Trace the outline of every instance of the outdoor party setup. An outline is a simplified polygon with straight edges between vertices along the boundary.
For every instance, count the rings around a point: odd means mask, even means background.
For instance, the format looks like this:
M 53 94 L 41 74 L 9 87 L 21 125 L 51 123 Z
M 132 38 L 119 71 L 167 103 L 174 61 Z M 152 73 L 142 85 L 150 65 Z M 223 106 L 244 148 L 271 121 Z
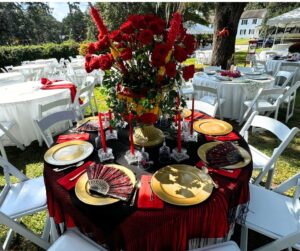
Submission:
M 153 14 L 130 14 L 117 30 L 109 30 L 98 9 L 89 2 L 89 10 L 98 32 L 97 41 L 89 42 L 84 55 L 61 60 L 49 59 L 24 62 L 19 66 L 7 66 L 0 75 L 0 164 L 4 172 L 5 185 L 0 196 L 0 223 L 6 225 L 9 230 L 2 249 L 8 249 L 14 231 L 46 250 L 208 250 L 248 250 L 248 229 L 253 230 L 274 240 L 256 250 L 266 251 L 296 248 L 300 250 L 299 191 L 299 173 L 275 187 L 273 179 L 278 159 L 300 130 L 296 127 L 289 128 L 286 124 L 294 115 L 297 90 L 300 85 L 300 58 L 296 52 L 290 51 L 287 55 L 271 54 L 264 60 L 260 60 L 254 51 L 250 66 L 232 66 L 227 70 L 203 61 L 194 34 L 213 34 L 212 28 L 196 24 L 184 25 L 182 4 L 170 17 L 169 21 Z M 30 179 L 10 163 L 6 149 L 7 141 L 21 149 L 28 147 L 34 141 L 47 148 L 44 153 L 43 176 Z M 41 238 L 18 221 L 20 217 L 47 210 L 47 216 L 44 230 Z M 273 134 L 278 144 L 268 156 L 252 144 L 258 137 L 257 131 Z M 299 9 L 269 20 L 268 24 L 286 27 L 299 21 Z M 97 109 L 96 84 L 101 84 L 106 96 L 107 110 L 103 111 Z M 219 39 L 227 39 L 231 34 L 230 28 L 223 27 L 216 33 Z M 238 224 L 241 228 L 239 245 L 231 239 Z M 277 120 L 280 112 L 284 115 L 285 123 Z M 10 176 L 14 176 L 21 182 L 12 184 Z M 284 193 L 293 187 L 293 198 Z M 253 170 L 258 174 L 255 178 L 251 178 Z M 92 116 L 85 116 L 88 110 Z M 248 141 L 249 133 L 253 137 Z

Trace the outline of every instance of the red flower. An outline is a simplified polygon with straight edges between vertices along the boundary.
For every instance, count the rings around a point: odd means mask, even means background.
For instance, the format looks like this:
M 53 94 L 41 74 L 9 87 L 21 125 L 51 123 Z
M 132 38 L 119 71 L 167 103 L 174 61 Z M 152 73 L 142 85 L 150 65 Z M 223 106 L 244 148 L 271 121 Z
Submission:
M 146 22 L 143 15 L 131 15 L 130 17 L 129 15 L 128 21 L 131 21 L 132 23 L 134 28 L 137 29 L 145 29 L 147 26 Z
M 99 58 L 99 68 L 103 70 L 106 70 L 110 69 L 113 63 L 113 58 L 111 54 L 109 53 L 105 54 L 107 55 L 101 55 Z
M 185 81 L 187 81 L 194 76 L 195 70 L 194 65 L 189 65 L 191 66 L 184 67 L 183 70 L 183 77 Z
M 151 64 L 156 67 L 159 67 L 164 65 L 165 63 L 165 59 L 168 53 L 168 51 L 166 47 L 167 46 L 161 43 L 159 43 L 155 45 L 153 52 L 151 56 Z
M 121 25 L 120 30 L 125 33 L 128 34 L 132 34 L 134 31 L 134 27 L 132 22 L 131 21 L 127 21 Z
M 124 60 L 130 60 L 132 57 L 132 49 L 127 47 L 128 48 L 124 48 L 120 54 L 120 57 Z
M 149 45 L 153 40 L 153 32 L 151 30 L 147 29 L 143 30 L 139 33 L 138 39 L 141 43 L 145 45 Z
M 122 34 L 122 40 L 126 42 L 130 42 L 131 40 L 131 36 L 128 34 Z
M 105 36 L 100 36 L 99 34 L 98 38 L 98 42 L 96 44 L 96 49 L 100 51 L 107 49 L 109 47 L 109 43 L 108 38 L 105 34 Z
M 111 32 L 109 36 L 109 37 L 112 41 L 119 42 L 123 39 L 122 38 L 121 31 L 119 30 L 115 30 Z
M 179 46 L 176 45 L 175 48 L 174 56 L 177 61 L 181 63 L 182 62 L 186 60 L 188 56 L 187 52 L 186 51 L 183 47 Z
M 176 71 L 176 64 L 174 62 L 170 62 L 165 66 L 166 70 L 166 73 L 169 77 L 173 78 L 175 77 L 177 72 Z
M 159 19 L 151 22 L 150 21 L 149 28 L 150 29 L 152 30 L 154 34 L 159 35 L 161 35 L 163 33 L 165 26 L 166 22 L 165 24 L 165 21 Z
M 179 12 L 175 12 L 177 13 L 174 13 L 172 18 L 170 22 L 170 26 L 168 34 L 167 42 L 166 43 L 168 48 L 171 49 L 174 44 L 175 41 L 177 36 L 179 35 L 181 24 L 182 26 L 182 21 L 181 14 Z
M 91 43 L 88 45 L 87 52 L 90 54 L 94 54 L 96 52 L 97 48 L 96 44 L 95 43 Z
M 99 57 L 97 56 L 93 56 L 90 61 L 89 64 L 89 65 L 92 70 L 97 69 L 99 69 L 100 66 L 99 61 Z
M 85 68 L 88 74 L 89 73 L 93 70 L 90 68 L 90 67 L 89 63 L 92 57 L 92 55 L 90 54 L 86 54 L 85 59 Z
M 187 34 L 188 35 L 185 35 L 183 42 L 183 43 L 185 46 L 186 50 L 188 54 L 192 54 L 194 52 L 196 44 L 196 42 L 195 38 L 191 35 Z
M 93 7 L 91 7 L 90 11 L 91 15 L 93 18 L 96 24 L 100 35 L 107 35 L 108 33 L 106 26 L 105 26 L 101 17 L 99 14 L 99 12 Z

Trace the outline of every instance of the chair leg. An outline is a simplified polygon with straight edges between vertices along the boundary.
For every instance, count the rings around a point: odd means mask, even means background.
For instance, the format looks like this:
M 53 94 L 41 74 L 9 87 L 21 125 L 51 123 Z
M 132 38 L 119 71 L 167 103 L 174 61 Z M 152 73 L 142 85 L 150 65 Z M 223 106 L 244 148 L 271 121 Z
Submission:
M 46 241 L 48 241 L 50 234 L 51 228 L 50 219 L 48 215 L 47 216 L 45 223 L 45 226 L 43 231 L 42 236 L 41 238 Z
M 8 250 L 12 239 L 13 237 L 14 231 L 11 229 L 10 228 L 8 232 L 5 240 L 2 247 L 4 251 L 5 250 Z
M 241 227 L 241 231 L 240 244 L 241 251 L 247 251 L 248 249 L 247 250 L 248 242 L 248 228 L 246 226 L 242 225 Z
M 272 181 L 274 173 L 274 168 L 271 168 L 268 172 L 267 180 L 266 181 L 265 188 L 270 189 L 272 184 Z
M 0 140 L 0 151 L 2 156 L 5 160 L 9 160 L 7 158 L 7 156 L 3 145 Z
M 5 132 L 5 133 L 7 137 L 17 145 L 17 147 L 21 149 L 21 150 L 25 150 L 25 148 L 12 134 L 8 131 Z

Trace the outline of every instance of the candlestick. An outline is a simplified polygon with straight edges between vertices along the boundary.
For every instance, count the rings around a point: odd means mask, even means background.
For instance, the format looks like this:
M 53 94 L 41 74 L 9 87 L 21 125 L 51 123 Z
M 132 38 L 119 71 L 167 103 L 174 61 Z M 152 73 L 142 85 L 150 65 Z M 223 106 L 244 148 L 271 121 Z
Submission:
M 180 112 L 177 113 L 177 117 L 178 133 L 178 141 L 177 139 L 178 143 L 178 147 L 177 145 L 179 154 L 181 151 L 181 119 Z
M 100 129 L 101 140 L 103 151 L 106 152 L 106 143 L 105 136 L 103 128 L 102 119 L 102 115 L 100 112 L 98 115 L 99 119 Z
M 192 111 L 191 118 L 190 131 L 190 135 L 194 134 L 193 133 L 193 129 L 194 115 L 194 94 L 192 97 Z
M 112 132 L 112 128 L 111 124 L 112 116 L 111 110 L 109 110 L 109 130 L 111 134 Z
M 130 137 L 130 151 L 133 156 L 134 154 L 134 150 L 133 135 L 133 130 L 132 121 L 133 117 L 132 112 L 130 112 L 129 117 L 129 121 Z

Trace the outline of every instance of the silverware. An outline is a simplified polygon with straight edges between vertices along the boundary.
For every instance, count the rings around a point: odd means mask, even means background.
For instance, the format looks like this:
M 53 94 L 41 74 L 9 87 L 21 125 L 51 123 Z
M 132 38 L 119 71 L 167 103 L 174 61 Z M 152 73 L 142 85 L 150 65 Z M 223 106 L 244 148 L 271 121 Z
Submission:
M 69 179 L 69 181 L 73 181 L 74 180 L 80 176 L 85 172 L 86 172 L 86 169 L 83 170 L 74 176 Z
M 141 186 L 141 182 L 139 181 L 138 181 L 135 186 L 136 188 L 135 187 L 135 192 L 134 193 L 130 203 L 130 206 L 133 206 L 134 204 L 137 193 L 137 192 Z
M 58 172 L 63 171 L 70 168 L 77 167 L 78 167 L 84 164 L 84 161 L 81 161 L 75 164 L 73 164 L 63 168 L 54 168 L 53 171 Z

